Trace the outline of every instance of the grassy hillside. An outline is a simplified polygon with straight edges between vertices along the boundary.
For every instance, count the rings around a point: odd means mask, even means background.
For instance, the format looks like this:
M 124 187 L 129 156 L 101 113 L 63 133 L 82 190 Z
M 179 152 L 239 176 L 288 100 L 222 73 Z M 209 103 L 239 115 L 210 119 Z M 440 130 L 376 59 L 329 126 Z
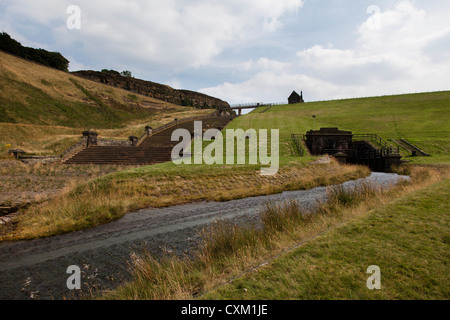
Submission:
M 432 158 L 417 158 L 412 160 L 417 161 L 442 163 L 450 160 L 450 91 L 440 92 L 379 97 L 315 102 L 291 105 L 274 106 L 265 113 L 260 113 L 265 107 L 258 108 L 246 116 L 238 118 L 230 124 L 229 128 L 255 128 L 280 129 L 280 140 L 289 141 L 292 133 L 305 133 L 313 128 L 317 130 L 321 127 L 337 127 L 343 130 L 349 130 L 356 134 L 361 133 L 375 133 L 385 139 L 395 139 L 404 138 L 416 144 L 425 151 L 432 154 Z M 313 114 L 316 118 L 313 123 Z
M 81 131 L 89 128 L 99 130 L 102 138 L 106 134 L 116 138 L 122 138 L 126 139 L 131 135 L 142 135 L 145 125 L 157 126 L 172 121 L 174 117 L 184 117 L 211 112 L 182 107 L 148 97 L 130 93 L 130 92 L 87 80 L 16 57 L 0 51 L 0 145 L 5 149 L 4 145 L 11 144 L 13 148 L 18 147 L 30 152 L 41 153 L 48 153 L 59 152 L 80 138 Z M 105 132 L 100 129 L 110 129 Z

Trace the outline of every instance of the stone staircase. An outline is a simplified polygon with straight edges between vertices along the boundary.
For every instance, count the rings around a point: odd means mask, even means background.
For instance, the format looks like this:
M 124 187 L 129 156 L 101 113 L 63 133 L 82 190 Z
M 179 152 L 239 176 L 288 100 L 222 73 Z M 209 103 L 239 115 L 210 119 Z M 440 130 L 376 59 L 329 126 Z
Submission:
M 91 146 L 86 148 L 69 159 L 64 163 L 69 164 L 106 164 L 131 165 L 154 164 L 171 160 L 171 147 L 149 147 L 151 148 L 135 147 L 97 146 Z
M 172 132 L 178 129 L 184 129 L 188 130 L 192 134 L 194 131 L 194 124 L 195 120 L 186 121 L 180 120 L 179 122 L 174 124 L 170 127 L 162 131 L 156 132 L 143 140 L 138 146 L 143 147 L 170 146 L 171 148 L 179 143 L 176 140 L 175 142 L 171 141 Z M 202 127 L 203 131 L 213 128 L 222 129 L 235 117 L 231 116 L 224 116 L 220 117 L 215 116 L 211 117 L 205 118 L 197 121 L 202 121 Z
M 202 121 L 202 127 L 203 131 L 213 128 L 222 129 L 236 116 L 223 116 L 211 115 L 203 117 L 184 119 L 176 121 L 154 130 L 154 133 L 141 137 L 135 146 L 107 146 L 91 145 L 80 150 L 63 161 L 66 164 L 106 164 L 129 165 L 146 165 L 164 162 L 171 161 L 171 153 L 174 146 L 180 142 L 171 140 L 172 132 L 177 129 L 186 129 L 193 135 L 195 121 Z

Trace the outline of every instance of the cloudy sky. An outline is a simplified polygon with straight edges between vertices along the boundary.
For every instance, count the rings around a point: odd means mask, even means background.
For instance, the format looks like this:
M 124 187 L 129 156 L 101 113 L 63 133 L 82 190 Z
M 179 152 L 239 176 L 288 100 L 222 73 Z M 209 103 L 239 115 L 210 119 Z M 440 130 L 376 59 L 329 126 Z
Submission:
M 302 91 L 306 101 L 442 90 L 450 90 L 450 1 L 442 0 L 192 0 L 0 0 L 0 28 L 25 45 L 60 52 L 70 60 L 70 70 L 100 69 L 130 70 L 134 77 L 166 84 L 175 88 L 199 91 L 225 100 L 232 104 L 251 102 L 284 102 L 293 90 Z M 73 5 L 79 8 L 79 16 Z

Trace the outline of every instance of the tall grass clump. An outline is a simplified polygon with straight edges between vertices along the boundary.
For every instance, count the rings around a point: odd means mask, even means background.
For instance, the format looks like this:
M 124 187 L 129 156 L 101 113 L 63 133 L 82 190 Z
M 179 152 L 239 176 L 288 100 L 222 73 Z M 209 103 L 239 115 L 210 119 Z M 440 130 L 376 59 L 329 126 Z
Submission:
M 343 184 L 329 187 L 327 190 L 328 203 L 327 206 L 332 206 L 333 209 L 344 207 L 349 207 L 354 206 L 377 195 L 377 194 L 381 192 L 381 188 L 377 187 L 370 183 L 366 182 L 360 182 L 355 186 L 351 187 L 347 187 Z
M 138 299 L 153 300 L 170 299 L 175 297 L 178 299 L 187 299 L 200 288 L 203 282 L 199 274 L 194 270 L 199 270 L 190 260 L 183 260 L 171 254 L 165 253 L 161 258 L 157 259 L 147 252 L 143 251 L 141 255 L 133 254 L 131 257 L 131 265 L 133 269 L 133 280 L 130 285 L 122 288 L 121 292 L 118 292 L 120 297 L 125 296 L 129 299 Z M 114 295 L 109 298 L 115 299 Z
M 258 229 L 253 226 L 240 226 L 236 223 L 228 222 L 224 220 L 218 220 L 209 226 L 200 231 L 200 236 L 201 242 L 199 254 L 200 260 L 206 265 L 214 261 L 218 261 L 224 257 L 228 257 L 233 255 L 245 248 L 255 247 L 265 242 Z
M 261 214 L 261 219 L 263 227 L 263 232 L 266 234 L 275 234 L 281 232 L 289 232 L 296 228 L 306 225 L 311 222 L 312 214 L 302 209 L 296 201 L 292 200 L 281 204 L 267 203 Z

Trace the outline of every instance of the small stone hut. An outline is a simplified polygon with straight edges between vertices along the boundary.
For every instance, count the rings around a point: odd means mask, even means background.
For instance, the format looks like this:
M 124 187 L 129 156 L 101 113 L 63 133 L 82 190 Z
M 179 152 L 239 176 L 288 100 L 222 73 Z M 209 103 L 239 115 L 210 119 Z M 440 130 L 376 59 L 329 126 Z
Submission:
M 300 95 L 295 91 L 293 91 L 291 95 L 290 95 L 288 99 L 288 103 L 291 104 L 304 103 L 304 101 L 302 93 L 302 91 Z

